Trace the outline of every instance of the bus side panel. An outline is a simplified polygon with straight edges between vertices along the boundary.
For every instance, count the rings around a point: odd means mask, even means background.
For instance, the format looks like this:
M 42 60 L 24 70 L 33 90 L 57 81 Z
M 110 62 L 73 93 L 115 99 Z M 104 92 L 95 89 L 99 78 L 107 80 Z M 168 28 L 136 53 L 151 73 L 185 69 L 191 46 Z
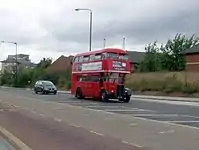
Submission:
M 76 93 L 76 87 L 77 79 L 77 75 L 76 74 L 72 74 L 71 83 L 71 94 L 75 95 Z
M 88 93 L 89 97 L 98 98 L 99 98 L 100 94 L 100 89 L 99 82 L 89 82 L 88 85 Z

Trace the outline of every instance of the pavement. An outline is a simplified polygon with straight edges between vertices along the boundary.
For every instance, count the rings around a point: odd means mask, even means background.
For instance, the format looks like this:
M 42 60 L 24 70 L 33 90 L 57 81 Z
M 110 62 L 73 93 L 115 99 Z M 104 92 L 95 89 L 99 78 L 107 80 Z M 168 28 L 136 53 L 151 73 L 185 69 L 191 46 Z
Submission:
M 34 144 L 34 140 L 38 137 L 43 137 L 36 134 L 37 130 L 41 134 L 40 128 L 46 132 L 61 130 L 61 133 L 57 132 L 51 135 L 57 135 L 55 141 L 59 140 L 62 132 L 71 136 L 63 139 L 69 140 L 68 144 L 72 147 L 68 149 L 73 149 L 75 141 L 82 141 L 83 146 L 91 143 L 90 147 L 95 147 L 95 149 L 100 149 L 98 143 L 102 145 L 108 141 L 119 144 L 117 147 L 122 146 L 130 146 L 131 149 L 169 150 L 194 150 L 199 148 L 198 138 L 199 140 L 199 110 L 198 112 L 199 103 L 174 101 L 175 102 L 167 101 L 162 102 L 161 100 L 146 98 L 132 98 L 130 103 L 109 102 L 105 103 L 89 100 L 78 100 L 69 94 L 60 93 L 56 95 L 35 95 L 32 91 L 28 91 L 20 89 L 11 89 L 0 89 L 0 98 L 2 107 L 12 107 L 10 108 L 1 108 L 7 110 L 8 110 L 4 117 L 0 118 L 0 125 L 3 125 L 15 134 L 20 136 L 31 148 L 38 149 Z M 24 135 L 22 136 L 19 129 L 20 127 L 24 129 L 26 124 L 30 127 L 32 132 L 28 135 L 34 134 L 35 139 L 30 139 Z M 95 136 L 99 138 L 96 142 L 91 142 Z M 50 135 L 49 135 L 40 141 L 45 141 Z M 12 127 L 17 122 L 18 126 Z M 77 137 L 74 135 L 82 135 L 81 137 Z M 35 123 L 38 127 L 33 127 Z M 116 149 L 112 147 L 109 147 L 109 149 Z M 85 134 L 79 134 L 83 132 Z M 83 141 L 79 139 L 85 139 Z M 47 146 L 44 143 L 43 146 Z

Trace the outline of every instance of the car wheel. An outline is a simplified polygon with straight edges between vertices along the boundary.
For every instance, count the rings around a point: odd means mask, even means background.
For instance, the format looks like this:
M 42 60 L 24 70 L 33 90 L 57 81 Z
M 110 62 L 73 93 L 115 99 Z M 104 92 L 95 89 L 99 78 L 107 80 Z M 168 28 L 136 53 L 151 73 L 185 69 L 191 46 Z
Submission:
M 57 91 L 56 91 L 52 94 L 56 95 L 57 93 Z

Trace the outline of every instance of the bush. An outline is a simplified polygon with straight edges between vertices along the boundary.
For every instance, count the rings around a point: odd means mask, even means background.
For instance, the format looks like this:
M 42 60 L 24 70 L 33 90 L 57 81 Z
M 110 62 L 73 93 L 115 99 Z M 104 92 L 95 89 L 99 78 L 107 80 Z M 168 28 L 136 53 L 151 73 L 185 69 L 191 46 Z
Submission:
M 168 93 L 178 92 L 182 92 L 188 94 L 192 94 L 198 92 L 199 92 L 199 90 L 198 83 L 194 82 L 189 83 L 185 84 L 183 81 L 179 80 L 177 75 L 175 73 L 174 75 L 166 77 L 158 78 L 142 78 L 135 80 L 130 79 L 132 78 L 127 78 L 126 82 L 126 86 L 132 90 L 135 91 L 142 91 L 140 92 L 149 91 L 158 91 Z
M 193 82 L 194 83 L 187 83 L 182 86 L 182 92 L 187 94 L 191 94 L 199 92 L 199 88 L 197 83 Z

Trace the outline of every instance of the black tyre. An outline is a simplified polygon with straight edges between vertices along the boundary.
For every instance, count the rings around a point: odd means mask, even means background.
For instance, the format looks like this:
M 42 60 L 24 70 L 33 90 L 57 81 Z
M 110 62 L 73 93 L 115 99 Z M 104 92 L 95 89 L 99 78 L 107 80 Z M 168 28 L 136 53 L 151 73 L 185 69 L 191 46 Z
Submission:
M 38 94 L 38 91 L 35 90 L 35 94 Z
M 124 101 L 125 103 L 129 103 L 131 96 L 126 96 L 126 100 L 125 98 Z
M 76 98 L 81 99 L 83 99 L 83 96 L 81 88 L 77 88 L 76 93 Z
M 56 91 L 52 94 L 56 95 L 57 93 L 57 91 Z
M 107 102 L 108 100 L 108 96 L 105 90 L 102 90 L 100 96 L 102 102 Z
M 43 90 L 42 93 L 43 95 L 47 94 L 47 92 Z

